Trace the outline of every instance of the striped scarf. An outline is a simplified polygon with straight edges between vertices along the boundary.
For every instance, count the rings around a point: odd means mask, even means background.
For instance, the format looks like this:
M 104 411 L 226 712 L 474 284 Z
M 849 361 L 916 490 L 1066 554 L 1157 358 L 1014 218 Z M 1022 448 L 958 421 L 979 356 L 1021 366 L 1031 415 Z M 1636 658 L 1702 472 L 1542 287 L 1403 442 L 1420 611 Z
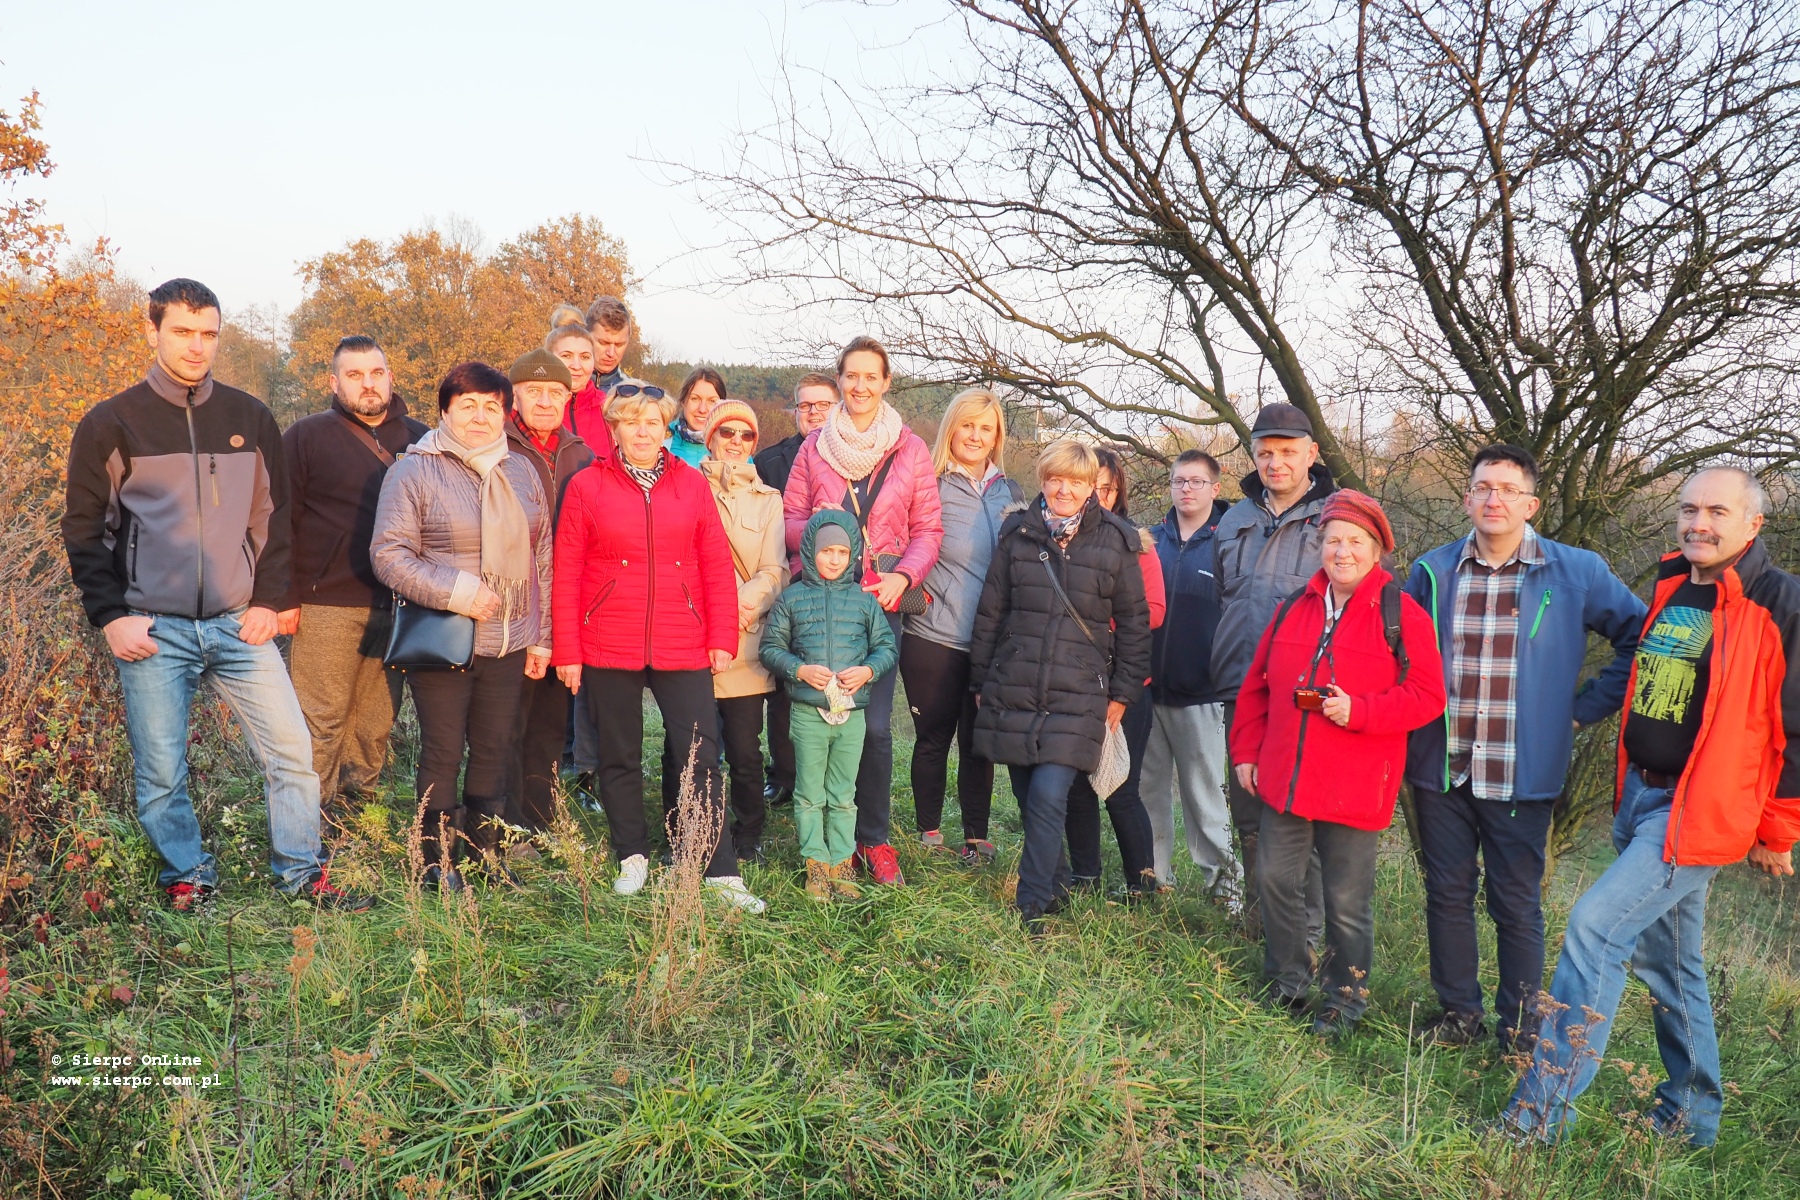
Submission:
M 633 465 L 621 455 L 620 464 L 631 477 L 647 494 L 665 472 L 667 450 L 659 450 L 656 461 L 652 466 L 643 468 Z

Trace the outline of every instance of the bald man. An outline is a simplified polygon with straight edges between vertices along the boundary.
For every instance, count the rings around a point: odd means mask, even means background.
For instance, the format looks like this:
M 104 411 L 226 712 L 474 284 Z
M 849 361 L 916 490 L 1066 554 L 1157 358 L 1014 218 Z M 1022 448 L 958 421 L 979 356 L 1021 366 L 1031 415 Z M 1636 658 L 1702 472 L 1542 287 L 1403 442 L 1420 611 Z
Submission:
M 1719 868 L 1744 860 L 1772 875 L 1792 875 L 1791 848 L 1800 833 L 1800 632 L 1800 580 L 1774 567 L 1757 536 L 1764 524 L 1765 495 L 1754 477 L 1736 468 L 1714 468 L 1693 476 L 1680 492 L 1676 526 L 1678 550 L 1663 559 L 1633 665 L 1621 724 L 1614 841 L 1619 856 L 1573 908 L 1550 992 L 1556 1011 L 1545 1018 L 1532 1063 L 1499 1123 L 1505 1134 L 1555 1143 L 1575 1120 L 1574 1101 L 1595 1078 L 1624 989 L 1627 960 L 1651 992 L 1658 1049 L 1667 1073 L 1646 1114 L 1655 1131 L 1703 1147 L 1716 1142 L 1722 1104 L 1719 1055 L 1702 952 L 1706 894 Z

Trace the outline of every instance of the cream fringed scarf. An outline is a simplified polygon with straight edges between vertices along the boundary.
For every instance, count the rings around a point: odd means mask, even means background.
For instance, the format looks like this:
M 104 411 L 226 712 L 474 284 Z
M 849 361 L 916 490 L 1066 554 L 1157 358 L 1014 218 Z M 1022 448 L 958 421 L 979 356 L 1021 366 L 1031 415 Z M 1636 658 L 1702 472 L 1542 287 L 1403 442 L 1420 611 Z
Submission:
M 817 449 L 827 464 L 848 482 L 867 478 L 898 441 L 905 429 L 902 418 L 895 408 L 883 400 L 875 420 L 866 432 L 857 430 L 846 408 L 841 402 L 833 408 L 818 437 Z
M 505 472 L 498 468 L 509 452 L 504 429 L 491 443 L 471 449 L 451 435 L 447 422 L 440 425 L 421 439 L 414 451 L 434 451 L 454 456 L 476 471 L 481 480 L 481 581 L 501 598 L 502 608 L 499 618 L 503 632 L 527 603 L 535 575 L 535 560 L 527 517 Z

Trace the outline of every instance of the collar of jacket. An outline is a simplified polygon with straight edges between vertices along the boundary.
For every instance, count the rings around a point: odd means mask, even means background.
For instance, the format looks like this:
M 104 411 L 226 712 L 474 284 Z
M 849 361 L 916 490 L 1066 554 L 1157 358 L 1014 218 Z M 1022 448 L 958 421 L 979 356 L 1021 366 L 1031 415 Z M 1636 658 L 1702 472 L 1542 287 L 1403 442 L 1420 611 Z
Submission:
M 1029 538 L 1045 546 L 1055 545 L 1041 513 L 1049 509 L 1041 492 L 1007 519 Z M 1085 503 L 1074 537 L 1085 534 L 1106 523 L 1109 517 L 1122 526 L 1128 526 L 1127 522 L 1102 508 L 1093 497 Z M 1137 548 L 1138 536 L 1134 526 L 1132 530 L 1132 547 Z
M 1719 578 L 1721 604 L 1739 599 L 1772 565 L 1760 538 L 1755 538 Z M 1659 611 L 1667 599 L 1691 573 L 1691 565 L 1678 550 L 1664 556 L 1660 562 L 1655 590 L 1656 598 L 1655 609 Z
M 1184 546 L 1195 544 L 1212 536 L 1217 526 L 1230 506 L 1227 502 L 1220 498 L 1216 498 L 1208 518 L 1194 534 L 1184 542 L 1180 535 L 1177 510 L 1171 505 L 1162 523 L 1169 537 L 1175 545 Z
M 401 421 L 406 415 L 407 409 L 403 400 L 397 395 L 391 396 L 386 413 L 378 424 L 371 426 L 342 403 L 341 399 L 334 394 L 328 408 L 348 420 L 375 434 L 390 424 Z
M 548 462 L 560 457 L 568 447 L 583 446 L 587 444 L 581 436 L 572 432 L 565 426 L 559 426 L 556 432 L 558 440 L 551 456 L 547 457 L 525 430 L 521 429 L 516 421 L 509 416 L 506 422 L 506 430 L 509 444 L 518 450 L 531 454 L 541 460 Z
M 1309 469 L 1309 477 L 1312 481 L 1311 485 L 1303 496 L 1276 518 L 1280 520 L 1286 518 L 1288 514 L 1311 502 L 1322 500 L 1338 488 L 1327 467 L 1321 462 L 1316 462 Z M 1244 497 L 1249 499 L 1260 509 L 1267 512 L 1267 490 L 1258 473 L 1253 471 L 1242 480 L 1241 486 Z
M 710 457 L 700 463 L 703 472 L 716 491 L 727 493 L 745 490 L 776 495 L 781 494 L 762 482 L 752 463 L 730 463 Z
M 166 401 L 178 407 L 187 407 L 188 387 L 172 377 L 161 366 L 160 362 L 152 362 L 146 376 L 146 382 L 155 393 Z M 214 385 L 214 376 L 210 373 L 195 387 L 193 403 L 196 407 L 206 402 L 211 396 Z
M 665 448 L 658 449 L 663 472 L 652 486 L 652 491 L 662 488 L 668 481 L 671 475 L 681 470 L 695 470 L 692 466 Z M 593 466 L 611 470 L 635 488 L 642 490 L 635 478 L 627 468 L 627 463 L 622 449 L 615 448 L 615 452 L 604 459 L 597 458 Z

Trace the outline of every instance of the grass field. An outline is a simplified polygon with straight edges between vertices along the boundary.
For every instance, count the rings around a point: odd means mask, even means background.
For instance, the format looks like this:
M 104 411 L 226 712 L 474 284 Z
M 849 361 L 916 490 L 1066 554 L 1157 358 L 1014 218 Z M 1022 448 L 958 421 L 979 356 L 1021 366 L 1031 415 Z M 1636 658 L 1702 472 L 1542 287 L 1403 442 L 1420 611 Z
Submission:
M 1372 1014 L 1355 1037 L 1332 1049 L 1256 1003 L 1259 954 L 1191 887 L 1136 911 L 1084 899 L 1031 944 L 1004 903 L 1018 843 L 1017 810 L 1003 791 L 995 806 L 1002 863 L 982 872 L 902 846 L 910 887 L 827 908 L 805 899 L 788 816 L 773 818 L 770 869 L 748 872 L 770 913 L 744 918 L 676 896 L 614 898 L 609 863 L 587 880 L 554 858 L 523 868 L 528 887 L 449 901 L 409 888 L 401 830 L 411 806 L 403 778 L 392 803 L 367 809 L 341 854 L 342 874 L 379 892 L 381 904 L 366 916 L 322 915 L 267 891 L 257 785 L 239 750 L 211 741 L 197 750 L 203 813 L 231 883 L 209 917 L 176 917 L 152 902 L 153 856 L 132 822 L 97 811 L 71 819 L 71 849 L 102 857 L 116 884 L 114 906 L 11 946 L 4 1032 L 14 1055 L 0 1125 L 0 1191 L 23 1197 L 921 1196 L 926 1197 L 1765 1197 L 1800 1193 L 1800 1010 L 1789 890 L 1733 867 L 1714 890 L 1709 948 L 1730 1092 L 1720 1146 L 1695 1153 L 1653 1139 L 1632 1118 L 1658 1074 L 1646 994 L 1634 982 L 1578 1137 L 1557 1151 L 1521 1151 L 1475 1131 L 1504 1101 L 1514 1074 L 1491 1050 L 1409 1050 L 1407 1026 L 1430 1015 L 1420 880 L 1398 829 L 1383 843 Z M 1596 828 L 1553 881 L 1553 943 L 1569 901 L 1611 856 Z M 184 1056 L 197 1064 L 101 1069 L 78 1061 L 127 1053 Z M 62 1073 L 154 1077 L 139 1087 L 53 1085 Z M 895 806 L 897 833 L 911 815 L 902 728 Z M 162 1074 L 194 1076 L 194 1086 L 164 1086 Z

